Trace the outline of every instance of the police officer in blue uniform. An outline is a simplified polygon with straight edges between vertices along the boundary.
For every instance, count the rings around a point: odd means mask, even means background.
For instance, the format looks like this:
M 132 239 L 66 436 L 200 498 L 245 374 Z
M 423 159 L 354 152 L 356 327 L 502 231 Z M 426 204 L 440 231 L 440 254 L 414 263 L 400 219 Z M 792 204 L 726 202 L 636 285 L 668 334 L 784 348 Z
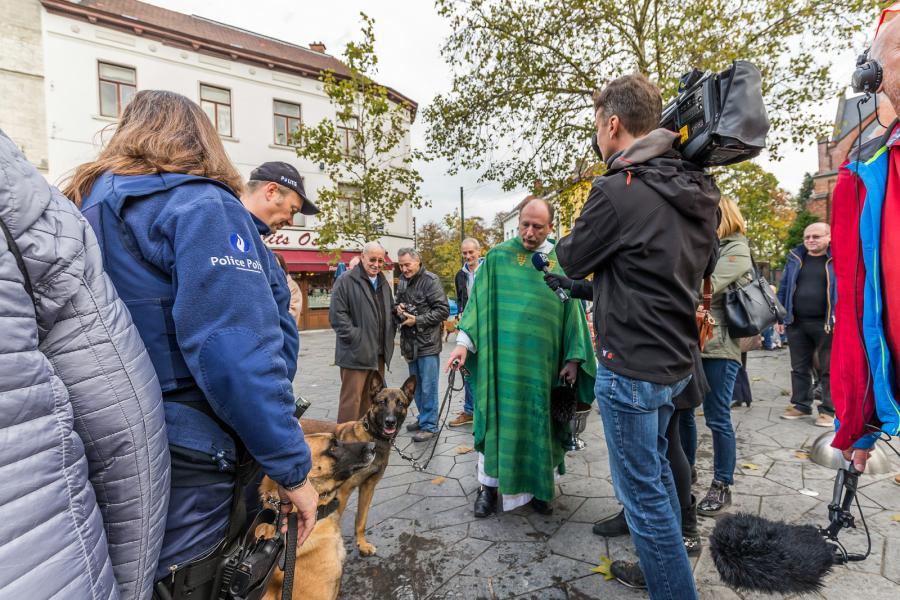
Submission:
M 113 137 L 95 162 L 76 169 L 71 195 L 95 231 L 102 250 L 106 270 L 126 304 L 151 356 L 164 396 L 167 432 L 172 460 L 172 483 L 164 541 L 156 578 L 174 581 L 182 568 L 214 554 L 224 543 L 235 493 L 235 475 L 242 447 L 278 485 L 283 506 L 292 504 L 298 508 L 300 544 L 314 526 L 317 494 L 306 482 L 311 465 L 309 449 L 295 416 L 291 382 L 296 372 L 299 335 L 288 311 L 288 292 L 282 271 L 261 238 L 273 225 L 252 216 L 237 197 L 241 183 L 207 117 L 195 103 L 173 92 L 140 91 L 128 106 Z M 281 172 L 290 182 L 278 180 L 279 205 L 290 213 L 316 214 L 317 210 L 305 197 L 299 175 Z M 166 173 L 159 165 L 173 155 L 183 161 Z M 210 177 L 190 173 L 219 171 Z M 160 145 L 170 147 L 160 157 Z

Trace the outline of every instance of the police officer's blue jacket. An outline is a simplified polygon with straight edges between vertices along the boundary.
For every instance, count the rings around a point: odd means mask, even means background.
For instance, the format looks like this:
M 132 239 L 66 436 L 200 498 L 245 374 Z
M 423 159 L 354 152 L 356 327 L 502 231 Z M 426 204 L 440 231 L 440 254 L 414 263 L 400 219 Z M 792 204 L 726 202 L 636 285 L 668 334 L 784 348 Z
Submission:
M 234 431 L 268 476 L 282 485 L 291 486 L 303 481 L 311 466 L 310 454 L 294 412 L 291 380 L 295 374 L 299 340 L 297 329 L 288 312 L 289 293 L 283 272 L 259 236 L 269 229 L 251 216 L 226 185 L 206 178 L 182 174 L 124 176 L 107 173 L 97 179 L 81 208 L 93 228 L 102 248 L 106 270 L 129 309 L 150 354 L 164 394 L 169 444 L 216 456 L 226 464 L 235 461 L 235 443 L 218 421 Z M 206 402 L 215 417 L 197 408 L 197 401 Z

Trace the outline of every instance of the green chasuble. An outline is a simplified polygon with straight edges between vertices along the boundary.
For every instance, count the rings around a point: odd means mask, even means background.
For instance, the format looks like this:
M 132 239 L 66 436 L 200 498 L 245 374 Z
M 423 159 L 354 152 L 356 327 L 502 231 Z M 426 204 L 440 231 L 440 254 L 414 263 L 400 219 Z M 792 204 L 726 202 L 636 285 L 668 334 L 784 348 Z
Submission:
M 477 353 L 470 354 L 464 366 L 471 371 L 474 396 L 474 427 L 475 449 L 484 455 L 484 467 L 486 475 L 499 479 L 500 493 L 509 495 L 528 493 L 541 500 L 552 501 L 555 491 L 554 468 L 564 473 L 565 452 L 562 446 L 565 432 L 556 431 L 550 416 L 550 392 L 559 383 L 559 373 L 568 360 L 581 362 L 575 386 L 579 402 L 592 404 L 596 362 L 582 303 L 576 299 L 562 303 L 532 264 L 532 255 L 516 236 L 491 249 L 480 268 L 459 326 L 473 341 Z M 549 255 L 551 272 L 563 274 L 553 251 Z

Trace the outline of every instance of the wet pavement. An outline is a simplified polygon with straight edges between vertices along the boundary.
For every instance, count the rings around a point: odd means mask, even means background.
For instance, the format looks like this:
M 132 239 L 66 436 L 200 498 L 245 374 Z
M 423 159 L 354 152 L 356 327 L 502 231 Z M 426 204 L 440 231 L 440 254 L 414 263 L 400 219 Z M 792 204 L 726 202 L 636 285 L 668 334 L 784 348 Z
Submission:
M 602 557 L 636 560 L 630 538 L 600 538 L 591 533 L 591 523 L 617 512 L 600 418 L 593 413 L 582 436 L 588 448 L 567 455 L 567 474 L 559 479 L 553 516 L 540 516 L 527 507 L 485 519 L 475 519 L 471 508 L 477 488 L 471 426 L 443 430 L 427 472 L 417 472 L 395 453 L 375 495 L 369 516 L 367 539 L 379 549 L 375 557 L 359 557 L 353 537 L 355 496 L 341 522 L 348 551 L 339 600 L 462 600 L 516 598 L 541 600 L 638 599 L 648 596 L 590 571 Z M 790 387 L 788 351 L 752 352 L 748 367 L 754 399 L 752 406 L 732 410 L 737 439 L 737 470 L 730 512 L 743 511 L 790 522 L 826 525 L 834 472 L 812 463 L 804 452 L 825 429 L 813 426 L 811 418 L 788 422 L 778 417 L 789 402 Z M 832 570 L 822 594 L 786 597 L 800 599 L 900 598 L 900 486 L 893 484 L 893 474 L 861 476 L 859 496 L 872 537 L 872 555 L 865 561 Z M 302 332 L 300 367 L 293 387 L 314 404 L 306 414 L 312 418 L 336 418 L 340 372 L 333 364 L 334 335 L 331 331 Z M 700 557 L 691 559 L 701 598 L 719 600 L 782 597 L 733 591 L 720 582 L 706 545 Z M 703 496 L 712 476 L 712 437 L 699 416 L 698 482 L 693 493 Z M 398 349 L 386 378 L 389 386 L 399 386 L 409 374 Z M 865 552 L 866 540 L 862 531 L 844 531 L 840 538 L 850 552 Z M 405 427 L 398 438 L 399 447 L 419 453 L 428 444 L 412 444 Z M 462 392 L 452 396 L 451 418 L 462 408 Z M 716 520 L 700 517 L 701 533 L 708 536 Z M 900 461 L 894 460 L 892 470 L 900 473 Z M 443 351 L 445 359 L 452 346 L 452 338 Z M 441 397 L 448 382 L 442 380 Z

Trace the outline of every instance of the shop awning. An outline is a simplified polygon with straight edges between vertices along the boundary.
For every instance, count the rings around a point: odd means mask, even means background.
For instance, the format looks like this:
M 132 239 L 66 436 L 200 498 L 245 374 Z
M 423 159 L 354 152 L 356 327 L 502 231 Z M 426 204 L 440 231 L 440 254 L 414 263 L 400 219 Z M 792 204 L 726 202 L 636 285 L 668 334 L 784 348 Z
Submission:
M 290 272 L 335 272 L 337 262 L 343 262 L 347 264 L 361 253 L 357 251 L 341 251 L 339 261 L 334 261 L 334 253 L 323 253 L 318 250 L 283 250 L 279 249 L 274 251 L 283 256 Z M 393 269 L 393 263 L 386 254 L 384 269 L 388 270 Z

